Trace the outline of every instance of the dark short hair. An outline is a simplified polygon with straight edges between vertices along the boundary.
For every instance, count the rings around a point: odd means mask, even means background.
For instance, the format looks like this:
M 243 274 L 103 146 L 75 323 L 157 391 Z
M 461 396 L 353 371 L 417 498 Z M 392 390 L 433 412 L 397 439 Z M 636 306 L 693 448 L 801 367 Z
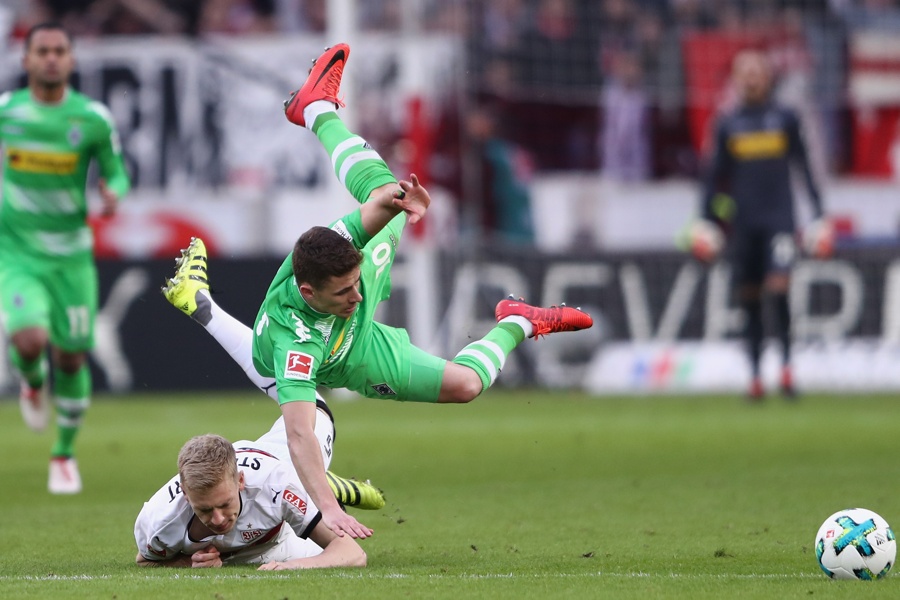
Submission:
M 73 40 L 72 36 L 68 30 L 58 22 L 49 21 L 45 22 L 39 23 L 30 28 L 25 37 L 25 50 L 27 51 L 30 47 L 33 37 L 37 32 L 47 30 L 60 31 L 64 33 L 68 41 L 70 46 L 73 45 Z
M 337 232 L 326 227 L 316 226 L 303 233 L 294 245 L 292 260 L 292 269 L 298 286 L 305 282 L 315 288 L 321 288 L 333 277 L 343 277 L 361 264 L 362 256 L 354 245 Z

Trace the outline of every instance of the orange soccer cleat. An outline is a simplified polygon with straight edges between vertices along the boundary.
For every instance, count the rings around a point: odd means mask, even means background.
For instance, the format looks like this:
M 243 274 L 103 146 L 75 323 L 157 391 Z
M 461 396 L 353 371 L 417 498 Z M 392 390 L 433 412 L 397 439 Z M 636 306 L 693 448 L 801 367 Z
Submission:
M 520 316 L 530 321 L 533 327 L 533 337 L 537 338 L 547 334 L 566 331 L 576 331 L 589 328 L 593 325 L 593 320 L 588 314 L 578 308 L 568 307 L 564 304 L 547 308 L 536 307 L 510 297 L 499 302 L 495 310 L 495 316 L 498 321 L 511 316 Z
M 350 52 L 349 46 L 343 43 L 327 48 L 319 58 L 314 60 L 307 79 L 300 89 L 292 93 L 290 98 L 285 101 L 285 115 L 290 122 L 299 126 L 307 126 L 303 114 L 305 108 L 313 102 L 321 100 L 328 101 L 343 108 L 344 104 L 338 97 L 343 71 Z

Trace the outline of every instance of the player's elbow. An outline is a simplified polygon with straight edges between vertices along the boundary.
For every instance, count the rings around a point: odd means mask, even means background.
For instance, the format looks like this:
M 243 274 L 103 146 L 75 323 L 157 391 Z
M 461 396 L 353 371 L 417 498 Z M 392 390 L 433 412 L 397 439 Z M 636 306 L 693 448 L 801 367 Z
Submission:
M 135 559 L 135 563 L 139 566 L 155 566 L 155 563 L 144 558 L 142 554 L 138 552 Z
M 327 566 L 340 567 L 357 567 L 361 568 L 367 566 L 367 555 L 365 551 L 356 540 L 345 535 L 343 538 L 337 538 L 331 542 L 325 552 L 328 553 L 333 552 Z
M 357 549 L 348 557 L 348 562 L 347 566 L 352 567 L 357 567 L 362 568 L 367 566 L 367 555 L 363 548 L 357 545 Z

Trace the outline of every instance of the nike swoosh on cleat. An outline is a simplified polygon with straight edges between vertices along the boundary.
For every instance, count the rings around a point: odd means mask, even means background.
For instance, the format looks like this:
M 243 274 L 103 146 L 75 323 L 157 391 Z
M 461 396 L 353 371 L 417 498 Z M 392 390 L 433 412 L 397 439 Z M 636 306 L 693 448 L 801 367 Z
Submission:
M 315 85 L 317 86 L 326 73 L 328 73 L 333 65 L 339 60 L 343 61 L 345 56 L 344 50 L 341 50 L 332 57 L 325 69 L 322 70 L 319 77 L 316 81 Z

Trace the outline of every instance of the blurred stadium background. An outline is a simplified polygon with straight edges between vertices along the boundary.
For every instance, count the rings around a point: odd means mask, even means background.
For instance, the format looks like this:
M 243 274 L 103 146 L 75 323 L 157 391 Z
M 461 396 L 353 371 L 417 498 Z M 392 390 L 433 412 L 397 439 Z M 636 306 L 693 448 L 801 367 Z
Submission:
M 95 222 L 102 283 L 102 305 L 94 363 L 98 388 L 119 391 L 245 388 L 245 380 L 207 336 L 166 303 L 157 290 L 191 235 L 203 236 L 211 250 L 211 275 L 219 303 L 250 323 L 272 275 L 300 232 L 351 211 L 354 203 L 334 180 L 329 160 L 312 135 L 284 122 L 280 102 L 303 81 L 310 59 L 336 40 L 349 42 L 353 51 L 345 77 L 346 120 L 381 152 L 398 175 L 414 171 L 429 185 L 435 200 L 425 226 L 407 234 L 394 275 L 394 298 L 383 308 L 385 321 L 408 327 L 416 345 L 447 356 L 490 325 L 495 301 L 510 291 L 536 302 L 579 304 L 597 316 L 598 326 L 582 334 L 549 338 L 515 355 L 501 381 L 504 386 L 536 385 L 618 393 L 742 392 L 748 376 L 737 337 L 742 320 L 728 293 L 729 270 L 722 264 L 706 270 L 678 249 L 679 236 L 697 210 L 698 180 L 712 116 L 733 101 L 727 83 L 730 60 L 743 47 L 763 48 L 778 68 L 777 96 L 801 111 L 826 207 L 839 232 L 837 254 L 829 261 L 801 261 L 791 291 L 797 338 L 796 378 L 802 390 L 900 391 L 900 261 L 896 260 L 900 227 L 900 4 L 895 0 L 219 0 L 4 0 L 0 5 L 0 90 L 20 86 L 21 38 L 32 23 L 56 17 L 76 34 L 77 88 L 108 104 L 116 118 L 135 187 L 116 219 Z M 13 389 L 13 375 L 0 359 L 0 388 Z M 775 352 L 764 361 L 764 375 L 775 378 Z M 802 190 L 797 195 L 802 223 L 810 219 Z

